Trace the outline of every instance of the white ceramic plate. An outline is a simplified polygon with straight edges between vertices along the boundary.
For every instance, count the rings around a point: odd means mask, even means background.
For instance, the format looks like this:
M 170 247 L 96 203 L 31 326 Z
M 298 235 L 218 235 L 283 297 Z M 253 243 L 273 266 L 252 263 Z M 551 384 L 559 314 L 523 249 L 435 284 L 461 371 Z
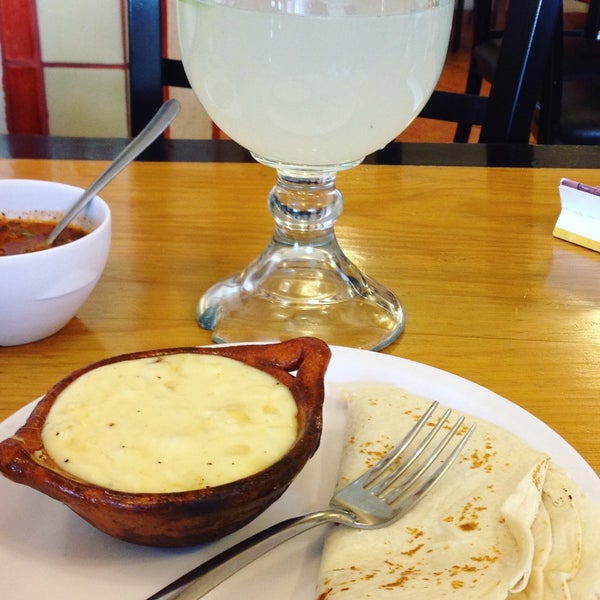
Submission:
M 336 391 L 340 385 L 384 383 L 397 385 L 411 392 L 493 422 L 511 431 L 535 448 L 549 453 L 555 462 L 567 469 L 573 479 L 596 500 L 600 501 L 600 480 L 591 468 L 566 441 L 539 420 L 514 404 L 480 386 L 456 376 L 425 365 L 387 355 L 334 346 L 332 360 L 326 377 L 327 391 L 324 413 L 324 430 L 320 449 L 282 498 L 246 528 L 214 544 L 190 549 L 160 549 L 140 547 L 116 540 L 97 531 L 61 504 L 29 488 L 0 477 L 0 595 L 8 600 L 64 600 L 97 599 L 142 600 L 179 576 L 236 541 L 279 520 L 326 506 L 334 488 L 345 420 L 345 415 Z M 284 544 L 240 572 L 206 596 L 212 600 L 239 598 L 269 600 L 313 600 L 316 575 L 325 528 L 318 528 Z M 0 440 L 9 437 L 22 424 L 33 407 L 31 403 L 0 424 Z

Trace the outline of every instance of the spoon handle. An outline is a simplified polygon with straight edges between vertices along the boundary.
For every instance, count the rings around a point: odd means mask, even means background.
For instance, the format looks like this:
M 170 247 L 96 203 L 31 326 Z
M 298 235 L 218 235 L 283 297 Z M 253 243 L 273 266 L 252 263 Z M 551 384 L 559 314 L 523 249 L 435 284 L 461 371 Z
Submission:
M 124 148 L 110 164 L 85 191 L 74 205 L 54 228 L 47 238 L 47 245 L 51 246 L 63 230 L 94 196 L 157 138 L 176 117 L 180 109 L 179 102 L 173 98 L 164 103 L 151 120 L 137 136 Z

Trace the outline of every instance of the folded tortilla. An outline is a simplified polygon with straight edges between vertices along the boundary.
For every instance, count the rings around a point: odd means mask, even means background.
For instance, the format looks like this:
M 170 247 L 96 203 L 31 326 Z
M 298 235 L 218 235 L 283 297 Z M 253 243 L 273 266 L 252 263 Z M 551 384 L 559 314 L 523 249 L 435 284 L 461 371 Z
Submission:
M 554 598 L 593 599 L 598 581 L 598 574 L 582 565 L 598 559 L 598 552 L 585 546 L 585 528 L 580 525 L 584 507 L 595 515 L 596 543 L 600 516 L 592 504 L 588 505 L 564 473 L 551 464 L 548 456 L 529 447 L 513 434 L 491 423 L 466 415 L 466 424 L 476 422 L 478 426 L 459 459 L 442 480 L 406 516 L 386 527 L 374 530 L 359 530 L 341 526 L 333 527 L 326 539 L 318 579 L 316 597 L 320 600 L 452 598 L 486 600 L 513 598 L 550 600 Z M 341 488 L 378 460 L 407 432 L 431 403 L 388 385 L 348 391 L 348 420 L 338 484 Z M 572 585 L 579 585 L 577 595 L 561 596 Z M 430 420 L 435 423 L 443 411 L 439 408 Z M 452 421 L 462 413 L 453 410 Z M 547 478 L 551 484 L 544 493 Z

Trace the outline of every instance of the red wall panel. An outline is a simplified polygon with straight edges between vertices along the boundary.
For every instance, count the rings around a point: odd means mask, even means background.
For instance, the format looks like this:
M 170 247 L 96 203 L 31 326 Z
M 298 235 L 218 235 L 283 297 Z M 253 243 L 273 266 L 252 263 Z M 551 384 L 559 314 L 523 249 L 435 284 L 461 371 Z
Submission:
M 41 61 L 35 0 L 0 0 L 0 43 L 2 47 L 3 79 L 2 83 L 5 97 L 7 125 L 9 133 L 30 134 L 48 134 L 48 120 L 43 78 L 43 70 Z

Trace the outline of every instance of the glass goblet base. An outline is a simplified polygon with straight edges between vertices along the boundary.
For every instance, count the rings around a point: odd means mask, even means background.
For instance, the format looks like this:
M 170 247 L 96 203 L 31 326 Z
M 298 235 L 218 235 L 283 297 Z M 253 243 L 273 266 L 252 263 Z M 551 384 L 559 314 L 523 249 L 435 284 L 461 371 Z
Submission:
M 269 209 L 275 221 L 273 238 L 261 254 L 239 273 L 215 284 L 200 298 L 197 309 L 197 318 L 201 327 L 213 331 L 213 341 L 220 343 L 276 341 L 302 336 L 316 336 L 330 344 L 375 350 L 379 350 L 394 341 L 404 328 L 404 314 L 400 304 L 392 292 L 363 273 L 344 255 L 336 239 L 333 226 L 342 209 L 342 196 L 335 186 L 335 173 L 294 173 L 278 171 L 278 181 L 269 194 Z

